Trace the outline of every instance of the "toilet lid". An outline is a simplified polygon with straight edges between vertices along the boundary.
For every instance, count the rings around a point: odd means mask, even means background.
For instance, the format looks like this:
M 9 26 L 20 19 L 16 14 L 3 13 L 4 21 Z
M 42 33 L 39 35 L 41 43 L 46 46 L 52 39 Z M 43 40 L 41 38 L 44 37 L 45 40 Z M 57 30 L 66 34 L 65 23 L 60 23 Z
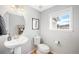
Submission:
M 49 47 L 47 45 L 43 44 L 39 44 L 38 46 L 38 50 L 42 52 L 42 51 L 45 52 L 43 51 L 48 52 L 49 51 Z

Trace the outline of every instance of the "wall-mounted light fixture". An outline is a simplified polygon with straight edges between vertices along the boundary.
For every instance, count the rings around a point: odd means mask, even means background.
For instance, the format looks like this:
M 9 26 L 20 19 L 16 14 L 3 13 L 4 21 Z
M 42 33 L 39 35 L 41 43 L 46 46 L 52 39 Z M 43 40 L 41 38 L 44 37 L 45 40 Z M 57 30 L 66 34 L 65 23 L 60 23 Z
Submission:
M 11 5 L 10 8 L 11 10 L 16 12 L 24 14 L 22 13 L 24 13 L 24 9 L 22 5 Z

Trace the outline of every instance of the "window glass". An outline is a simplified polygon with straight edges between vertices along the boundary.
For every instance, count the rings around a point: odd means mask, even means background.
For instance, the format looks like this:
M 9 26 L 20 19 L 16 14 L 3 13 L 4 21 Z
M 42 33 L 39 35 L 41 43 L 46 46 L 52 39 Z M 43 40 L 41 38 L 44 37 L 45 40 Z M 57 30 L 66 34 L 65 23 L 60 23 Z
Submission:
M 69 24 L 70 18 L 68 13 L 65 14 L 60 16 L 58 16 L 57 28 L 60 29 L 69 29 Z

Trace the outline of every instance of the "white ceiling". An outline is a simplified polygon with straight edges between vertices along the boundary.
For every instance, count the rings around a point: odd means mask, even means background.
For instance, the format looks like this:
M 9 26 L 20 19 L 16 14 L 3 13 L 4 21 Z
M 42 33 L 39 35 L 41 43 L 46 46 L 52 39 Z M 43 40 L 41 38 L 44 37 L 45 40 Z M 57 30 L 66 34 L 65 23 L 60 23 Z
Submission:
M 41 12 L 45 10 L 54 6 L 55 5 L 30 5 L 31 7 Z
M 54 6 L 56 5 L 27 5 L 41 12 Z M 10 7 L 14 8 L 16 7 L 17 8 L 23 8 L 23 6 L 21 5 L 14 5 Z

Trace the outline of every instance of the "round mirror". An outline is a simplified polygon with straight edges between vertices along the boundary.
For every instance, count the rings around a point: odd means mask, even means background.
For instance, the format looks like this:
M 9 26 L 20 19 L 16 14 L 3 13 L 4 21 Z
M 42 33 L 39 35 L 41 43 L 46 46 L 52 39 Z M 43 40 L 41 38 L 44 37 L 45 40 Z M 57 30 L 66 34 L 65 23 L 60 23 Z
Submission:
M 6 25 L 7 33 L 8 33 L 12 36 L 19 35 L 21 35 L 23 32 L 25 28 L 25 20 L 23 15 L 20 15 L 16 13 L 11 12 L 13 13 L 9 12 L 6 12 L 4 16 L 5 17 L 7 26 Z

